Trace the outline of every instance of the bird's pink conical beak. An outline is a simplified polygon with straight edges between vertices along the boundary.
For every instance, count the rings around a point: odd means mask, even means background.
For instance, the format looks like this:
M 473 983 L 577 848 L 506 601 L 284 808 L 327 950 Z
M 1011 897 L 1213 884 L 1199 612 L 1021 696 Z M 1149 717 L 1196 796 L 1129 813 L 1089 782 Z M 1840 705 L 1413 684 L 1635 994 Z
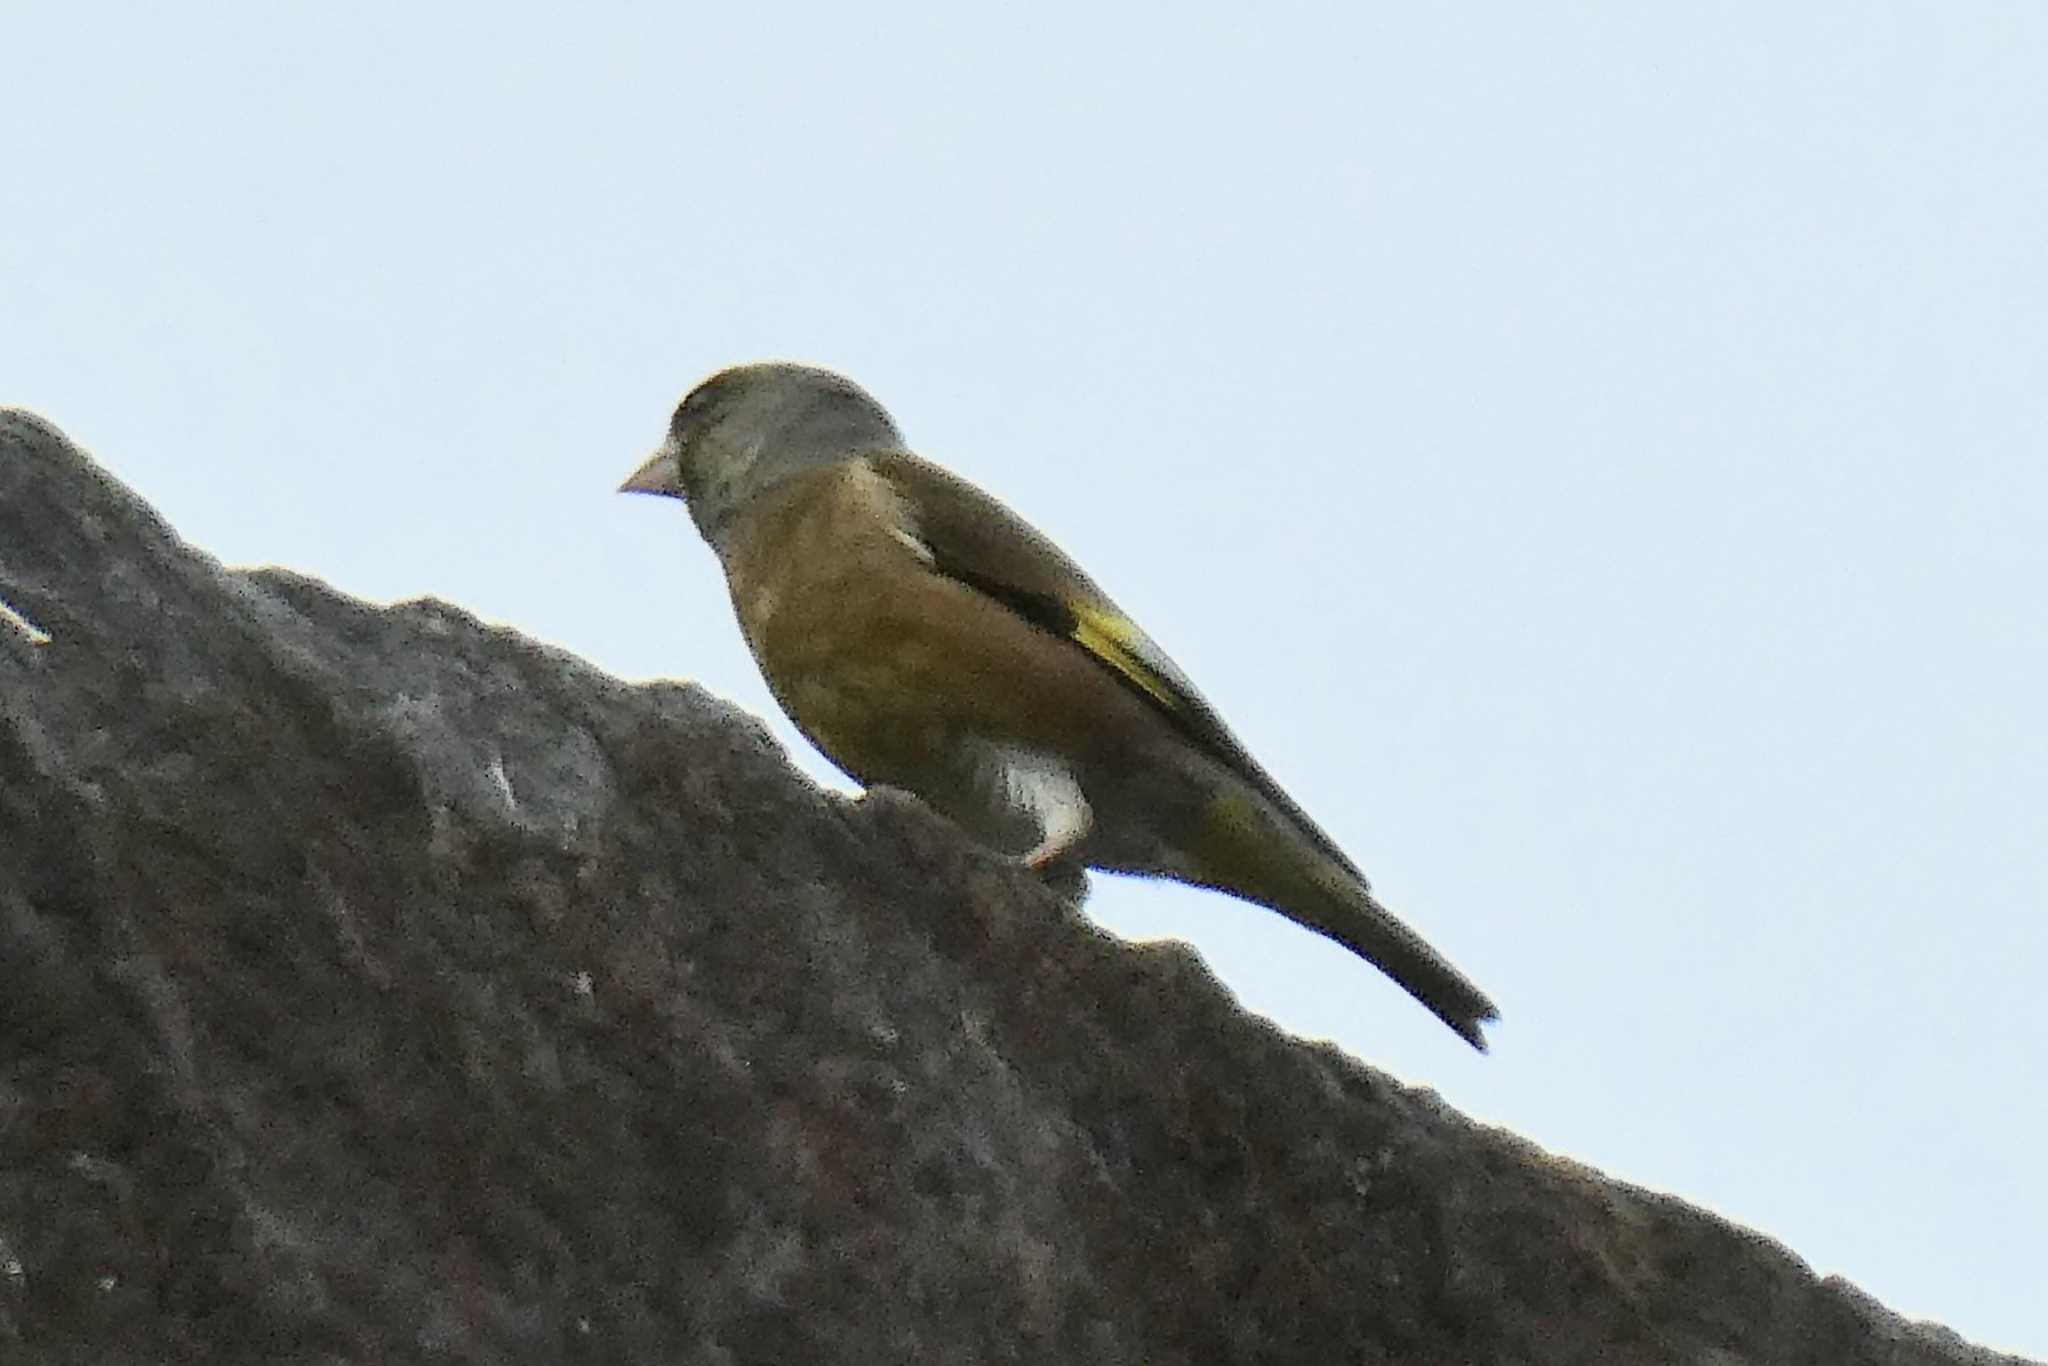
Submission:
M 619 491 L 678 497 L 682 495 L 679 461 L 673 445 L 665 442 L 619 486 Z

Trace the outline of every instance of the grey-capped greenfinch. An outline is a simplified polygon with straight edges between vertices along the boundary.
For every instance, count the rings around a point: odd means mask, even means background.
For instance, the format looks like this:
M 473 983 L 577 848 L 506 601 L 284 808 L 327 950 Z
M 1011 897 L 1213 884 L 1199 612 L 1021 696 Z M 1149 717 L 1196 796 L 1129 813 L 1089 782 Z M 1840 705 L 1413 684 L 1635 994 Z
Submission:
M 1178 667 L 1057 547 L 988 494 L 910 452 L 889 413 L 850 380 L 813 367 L 776 363 L 730 367 L 695 386 L 675 410 L 665 441 L 621 488 L 680 498 L 723 566 L 741 629 L 773 693 L 806 737 L 859 782 L 907 789 L 985 843 L 1052 877 L 1084 867 L 1167 877 L 1222 890 L 1275 910 L 1371 961 L 1477 1049 L 1497 1011 L 1486 995 L 1375 899 L 1360 871 L 1245 750 Z

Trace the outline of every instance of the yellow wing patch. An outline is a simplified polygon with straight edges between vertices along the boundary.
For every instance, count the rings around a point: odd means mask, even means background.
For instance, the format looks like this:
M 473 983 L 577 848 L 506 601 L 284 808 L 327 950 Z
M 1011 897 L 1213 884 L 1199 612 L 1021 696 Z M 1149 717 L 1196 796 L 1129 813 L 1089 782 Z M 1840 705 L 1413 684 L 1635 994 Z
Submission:
M 1182 693 L 1143 657 L 1152 647 L 1148 638 L 1128 619 L 1087 603 L 1069 603 L 1074 622 L 1072 635 L 1077 644 L 1119 672 L 1169 711 L 1177 713 L 1183 709 Z

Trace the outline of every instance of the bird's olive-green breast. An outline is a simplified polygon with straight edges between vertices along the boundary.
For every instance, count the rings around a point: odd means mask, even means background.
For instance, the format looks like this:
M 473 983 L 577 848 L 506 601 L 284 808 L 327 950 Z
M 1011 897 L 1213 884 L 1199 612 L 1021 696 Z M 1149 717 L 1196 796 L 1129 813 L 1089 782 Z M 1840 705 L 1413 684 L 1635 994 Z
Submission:
M 1101 755 L 1135 724 L 1149 723 L 1136 699 L 1082 652 L 1058 641 L 974 589 L 936 571 L 893 487 L 862 459 L 795 473 L 739 508 L 723 560 L 738 619 L 771 689 L 808 737 L 858 780 L 915 787 L 931 764 L 948 760 L 970 738 L 1061 754 Z

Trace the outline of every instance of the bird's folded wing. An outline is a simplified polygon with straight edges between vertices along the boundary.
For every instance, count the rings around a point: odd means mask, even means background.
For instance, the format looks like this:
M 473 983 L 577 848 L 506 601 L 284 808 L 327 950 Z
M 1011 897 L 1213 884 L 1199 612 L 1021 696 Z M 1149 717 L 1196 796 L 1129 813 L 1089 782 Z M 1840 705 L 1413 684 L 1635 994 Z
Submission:
M 913 455 L 895 454 L 871 457 L 872 467 L 895 488 L 914 524 L 913 532 L 939 572 L 977 589 L 1041 629 L 1068 640 L 1145 699 L 1187 740 L 1248 782 L 1355 876 L 1356 868 L 1256 762 L 1172 659 L 1055 545 L 995 499 L 969 483 Z

